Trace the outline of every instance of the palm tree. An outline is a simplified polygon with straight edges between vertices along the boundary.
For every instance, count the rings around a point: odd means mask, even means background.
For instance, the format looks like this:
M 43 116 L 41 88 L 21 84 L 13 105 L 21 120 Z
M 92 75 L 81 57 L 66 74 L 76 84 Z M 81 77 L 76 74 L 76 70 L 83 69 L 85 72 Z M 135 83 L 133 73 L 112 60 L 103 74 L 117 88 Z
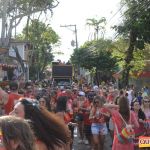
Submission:
M 107 18 L 103 17 L 98 20 L 94 18 L 87 19 L 87 21 L 86 25 L 94 27 L 94 40 L 98 40 L 99 38 L 99 31 L 101 31 L 101 35 L 103 39 L 104 38 L 105 28 L 106 23 L 106 19 Z

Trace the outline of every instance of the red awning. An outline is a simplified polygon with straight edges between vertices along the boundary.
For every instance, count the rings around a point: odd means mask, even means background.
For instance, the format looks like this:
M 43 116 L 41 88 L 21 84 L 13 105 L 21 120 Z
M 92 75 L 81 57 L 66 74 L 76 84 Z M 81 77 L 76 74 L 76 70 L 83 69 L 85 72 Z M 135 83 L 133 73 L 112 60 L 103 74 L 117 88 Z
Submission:
M 140 77 L 150 77 L 150 71 L 144 71 L 140 73 L 139 76 Z
M 0 67 L 2 67 L 2 70 L 10 69 L 14 69 L 18 67 L 15 65 L 2 64 L 0 64 Z

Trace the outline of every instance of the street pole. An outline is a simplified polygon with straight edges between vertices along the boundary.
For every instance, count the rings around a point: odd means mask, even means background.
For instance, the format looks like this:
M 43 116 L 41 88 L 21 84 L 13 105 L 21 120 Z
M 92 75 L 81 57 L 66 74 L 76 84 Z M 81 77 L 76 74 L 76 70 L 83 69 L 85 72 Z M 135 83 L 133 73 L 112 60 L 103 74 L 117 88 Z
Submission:
M 77 50 L 78 48 L 78 42 L 77 31 L 77 27 L 75 23 L 74 25 L 70 24 L 72 25 L 60 25 L 60 27 L 67 27 L 65 28 L 70 27 L 74 27 L 75 38 L 76 48 Z
M 74 27 L 75 39 L 76 46 L 76 50 L 78 50 L 78 39 L 77 32 L 77 28 L 76 24 L 71 24 L 69 25 L 60 25 L 60 27 L 66 27 L 64 28 L 70 27 Z M 78 63 L 77 70 L 78 70 L 77 73 L 78 71 L 77 76 L 79 76 L 80 74 L 80 65 Z M 75 76 L 76 76 L 76 75 L 75 74 Z M 78 78 L 79 77 L 77 77 L 77 78 Z

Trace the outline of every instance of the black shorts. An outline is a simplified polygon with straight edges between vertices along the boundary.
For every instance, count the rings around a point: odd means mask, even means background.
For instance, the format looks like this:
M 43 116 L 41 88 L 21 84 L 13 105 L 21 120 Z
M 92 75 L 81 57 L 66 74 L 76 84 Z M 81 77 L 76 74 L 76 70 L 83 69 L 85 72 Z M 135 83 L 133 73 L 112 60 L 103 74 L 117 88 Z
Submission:
M 86 136 L 91 136 L 92 135 L 91 130 L 91 125 L 84 125 L 84 132 Z
M 75 120 L 78 121 L 83 121 L 84 119 L 83 114 L 80 113 L 76 115 Z

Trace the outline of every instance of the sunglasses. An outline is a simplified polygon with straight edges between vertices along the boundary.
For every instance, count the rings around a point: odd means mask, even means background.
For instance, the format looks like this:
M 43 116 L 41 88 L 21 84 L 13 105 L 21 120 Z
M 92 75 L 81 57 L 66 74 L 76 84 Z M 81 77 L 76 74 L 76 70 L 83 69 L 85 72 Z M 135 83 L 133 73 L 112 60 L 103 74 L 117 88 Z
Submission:
M 144 101 L 145 103 L 149 103 L 150 101 Z

